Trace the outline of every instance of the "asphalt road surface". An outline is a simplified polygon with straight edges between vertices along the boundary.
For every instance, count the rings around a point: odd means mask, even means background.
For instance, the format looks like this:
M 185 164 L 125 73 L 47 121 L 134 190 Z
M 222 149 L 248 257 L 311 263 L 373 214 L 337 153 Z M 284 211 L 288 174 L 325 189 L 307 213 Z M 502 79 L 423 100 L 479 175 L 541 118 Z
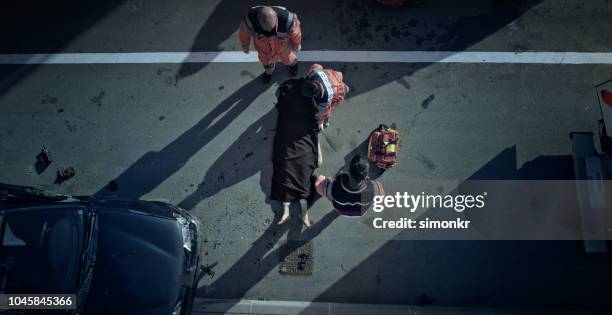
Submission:
M 295 217 L 287 226 L 276 227 L 280 205 L 269 199 L 272 142 L 276 121 L 274 90 L 289 74 L 279 66 L 270 86 L 260 83 L 261 66 L 256 63 L 154 63 L 140 64 L 72 64 L 0 65 L 0 182 L 35 186 L 70 195 L 106 194 L 129 198 L 167 200 L 200 216 L 205 228 L 204 264 L 214 264 L 215 277 L 205 276 L 199 296 L 213 298 L 528 308 L 611 309 L 612 257 L 608 254 L 586 254 L 580 241 L 407 241 L 373 232 L 358 221 L 337 217 L 326 200 L 319 201 L 310 212 L 315 227 L 305 231 Z M 593 86 L 612 79 L 611 64 L 419 63 L 348 63 L 338 60 L 323 65 L 343 71 L 352 94 L 333 115 L 330 127 L 321 138 L 324 162 L 318 173 L 332 176 L 352 154 L 361 151 L 370 131 L 381 123 L 396 124 L 402 137 L 399 165 L 381 176 L 381 181 L 493 179 L 572 179 L 570 131 L 595 131 L 600 114 Z M 300 15 L 304 35 L 303 50 L 371 51 L 612 52 L 612 2 L 605 0 L 581 1 L 467 1 L 433 0 L 399 9 L 384 8 L 369 0 L 279 1 Z M 72 5 L 23 3 L 3 6 L 1 54 L 60 53 L 215 52 L 240 50 L 236 32 L 241 17 L 252 1 L 88 1 Z M 286 239 L 312 240 L 315 248 L 314 274 L 303 278 L 278 273 L 279 248 Z M 39 174 L 34 159 L 44 144 L 55 158 L 51 168 Z M 54 184 L 56 167 L 74 166 L 78 175 L 62 184 Z M 116 178 L 119 191 L 111 192 L 105 186 Z M 310 63 L 300 63 L 300 74 L 304 74 Z

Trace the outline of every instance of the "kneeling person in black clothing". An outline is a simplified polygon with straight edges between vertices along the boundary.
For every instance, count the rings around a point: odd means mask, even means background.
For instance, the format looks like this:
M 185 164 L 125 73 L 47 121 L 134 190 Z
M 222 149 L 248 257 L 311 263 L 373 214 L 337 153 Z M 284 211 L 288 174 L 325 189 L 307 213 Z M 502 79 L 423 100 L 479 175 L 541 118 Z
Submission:
M 361 155 L 357 155 L 350 160 L 349 173 L 341 172 L 334 178 L 328 178 L 319 175 L 316 180 L 315 185 L 317 192 L 331 201 L 334 207 L 341 215 L 348 216 L 363 216 L 372 205 L 374 197 L 380 195 L 384 195 L 384 191 L 380 181 L 372 180 L 368 177 L 369 167 L 369 163 L 367 159 Z

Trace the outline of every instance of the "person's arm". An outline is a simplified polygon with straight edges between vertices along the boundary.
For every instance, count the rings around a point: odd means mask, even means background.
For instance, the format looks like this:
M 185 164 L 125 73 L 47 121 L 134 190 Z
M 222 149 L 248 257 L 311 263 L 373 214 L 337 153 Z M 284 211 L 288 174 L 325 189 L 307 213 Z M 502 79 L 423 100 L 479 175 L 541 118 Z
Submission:
M 292 43 L 293 50 L 297 51 L 301 50 L 302 33 L 301 30 L 300 22 L 298 18 L 297 14 L 292 13 L 290 14 L 294 14 L 294 20 L 293 25 L 288 32 L 287 35 L 288 40 Z
M 332 105 L 330 104 L 325 103 L 321 104 L 317 104 L 315 100 L 314 102 L 317 110 L 316 117 L 319 130 L 322 131 L 326 128 L 325 122 L 326 122 L 328 108 Z
M 350 90 L 349 86 L 344 83 L 343 82 L 344 86 L 344 96 L 346 96 L 350 91 Z
M 340 105 L 344 100 L 349 91 L 349 87 L 343 81 L 343 75 L 341 72 L 335 71 L 334 70 L 333 74 L 335 77 L 335 83 L 337 87 L 336 92 L 332 101 L 332 107 L 336 107 Z
M 252 31 L 246 23 L 244 19 L 243 19 L 240 24 L 239 31 L 239 41 L 240 39 L 242 49 L 245 54 L 249 53 L 250 44 L 252 35 Z
M 385 196 L 385 193 L 382 185 L 379 181 L 375 180 L 373 180 L 374 191 L 374 195 L 377 196 Z
M 320 195 L 327 198 L 327 199 L 331 199 L 329 195 L 330 191 L 331 184 L 333 183 L 333 179 L 331 178 L 327 178 L 324 176 L 319 175 L 316 180 L 315 183 L 315 188 L 317 192 Z

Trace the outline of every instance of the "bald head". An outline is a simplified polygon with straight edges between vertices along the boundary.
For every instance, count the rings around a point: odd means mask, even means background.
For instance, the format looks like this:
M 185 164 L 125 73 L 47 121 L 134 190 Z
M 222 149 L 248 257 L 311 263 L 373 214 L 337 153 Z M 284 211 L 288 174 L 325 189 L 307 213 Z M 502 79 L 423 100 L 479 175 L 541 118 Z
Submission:
M 266 31 L 271 31 L 276 27 L 277 21 L 278 20 L 277 15 L 273 8 L 272 8 L 268 6 L 263 6 L 258 13 L 258 20 L 261 27 Z

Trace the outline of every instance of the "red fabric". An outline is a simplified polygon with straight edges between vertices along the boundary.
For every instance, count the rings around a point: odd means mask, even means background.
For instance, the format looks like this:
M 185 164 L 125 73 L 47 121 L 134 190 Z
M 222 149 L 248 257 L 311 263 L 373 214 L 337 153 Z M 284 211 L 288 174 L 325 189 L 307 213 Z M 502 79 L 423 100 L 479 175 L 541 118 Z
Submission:
M 397 131 L 385 128 L 381 128 L 372 132 L 369 143 L 368 150 L 368 159 L 378 167 L 380 168 L 387 169 L 395 165 L 397 158 L 397 151 L 399 148 L 399 135 Z M 396 152 L 387 152 L 387 143 L 394 143 L 396 147 Z
M 380 4 L 391 6 L 396 8 L 404 6 L 409 0 L 377 0 L 377 2 L 382 3 Z
M 607 90 L 603 90 L 601 93 L 604 101 L 608 106 L 612 107 L 612 92 L 611 92 Z
M 327 106 L 325 111 L 317 113 L 318 124 L 324 123 L 331 115 L 332 111 L 342 103 L 350 90 L 348 86 L 343 82 L 343 76 L 342 72 L 337 71 L 330 69 L 325 69 L 319 64 L 313 64 L 307 73 L 306 77 L 310 77 L 315 70 L 321 70 L 328 76 L 331 81 L 332 86 L 334 94 L 334 96 L 331 102 L 330 106 Z

